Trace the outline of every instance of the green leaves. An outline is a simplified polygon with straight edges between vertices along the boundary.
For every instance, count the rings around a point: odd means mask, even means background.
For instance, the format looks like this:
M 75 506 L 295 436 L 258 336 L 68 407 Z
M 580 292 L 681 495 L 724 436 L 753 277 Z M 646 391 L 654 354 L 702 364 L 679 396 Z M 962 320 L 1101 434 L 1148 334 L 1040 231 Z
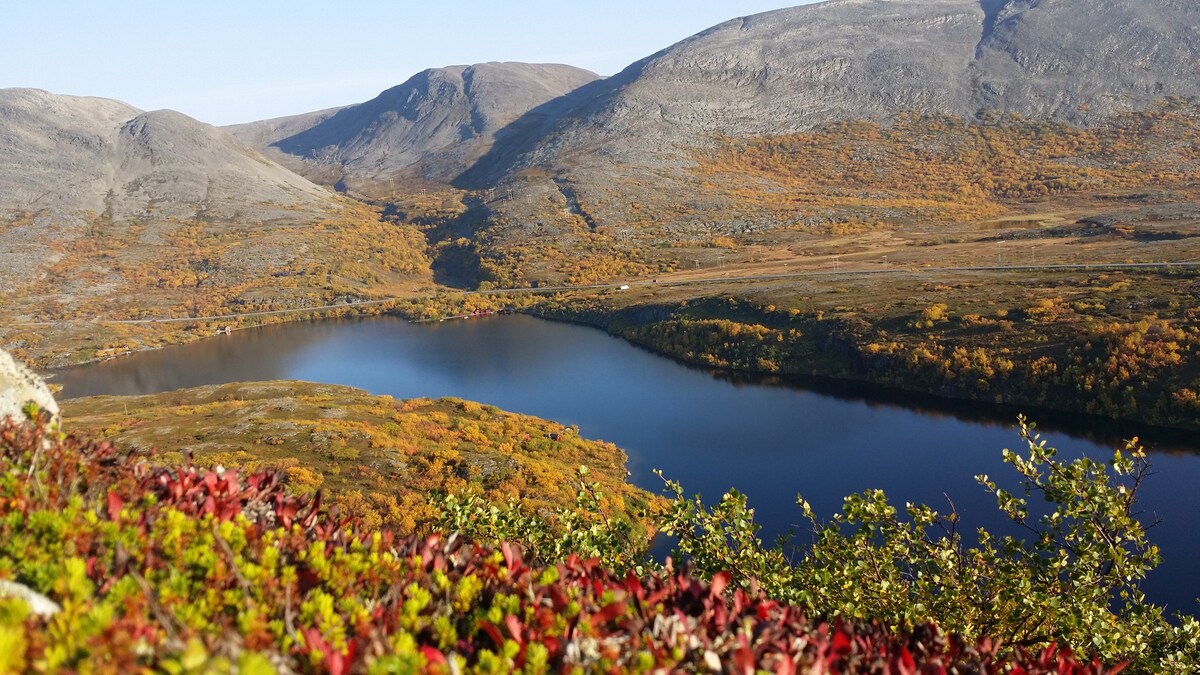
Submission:
M 708 576 L 728 569 L 742 588 L 761 588 L 775 598 L 799 604 L 817 615 L 876 619 L 899 630 L 911 630 L 928 621 L 969 638 L 992 637 L 1014 645 L 1072 644 L 1110 663 L 1127 660 L 1157 670 L 1169 653 L 1171 661 L 1200 668 L 1197 625 L 1188 619 L 1174 627 L 1163 618 L 1163 609 L 1146 602 L 1139 584 L 1161 559 L 1134 511 L 1136 498 L 1149 471 L 1147 456 L 1133 439 L 1106 464 L 1085 458 L 1065 463 L 1035 433 L 1034 426 L 1019 418 L 1024 452 L 1003 451 L 1003 459 L 1018 474 L 1014 487 L 1005 489 L 987 475 L 976 476 L 981 486 L 995 496 L 998 509 L 1024 531 L 1024 535 L 998 537 L 980 528 L 975 546 L 969 546 L 958 531 L 958 513 L 943 515 L 928 506 L 907 504 L 902 515 L 879 490 L 846 497 L 842 511 L 827 523 L 819 523 L 805 500 L 796 500 L 813 527 L 813 544 L 798 551 L 785 543 L 765 548 L 757 537 L 758 528 L 743 496 L 732 491 L 710 510 L 697 499 L 686 499 L 678 483 L 665 481 L 675 499 L 660 523 L 663 532 L 679 538 L 678 550 Z
M 25 427 L 0 427 L 0 578 L 13 578 L 62 604 L 59 614 L 40 619 L 0 599 L 0 669 L 80 670 L 98 663 L 119 672 L 270 672 L 278 662 L 295 670 L 537 672 L 570 670 L 691 670 L 732 663 L 739 671 L 845 671 L 885 662 L 896 672 L 956 667 L 982 672 L 1104 673 L 1100 664 L 1130 661 L 1137 671 L 1193 673 L 1200 664 L 1200 622 L 1186 617 L 1173 626 L 1142 595 L 1138 584 L 1159 558 L 1132 510 L 1148 468 L 1143 452 L 1132 442 L 1105 465 L 1087 459 L 1064 463 L 1021 422 L 1026 451 L 1004 454 L 1018 478 L 1007 490 L 985 475 L 979 481 L 1028 536 L 1000 538 L 982 529 L 972 547 L 958 534 L 959 518 L 916 503 L 897 508 L 877 489 L 846 497 L 841 514 L 822 524 L 802 498 L 797 502 L 813 528 L 812 542 L 803 549 L 763 545 L 745 495 L 731 490 L 711 510 L 672 481 L 664 481 L 674 499 L 658 519 L 663 531 L 678 538 L 685 566 L 654 566 L 628 523 L 604 516 L 600 486 L 581 469 L 575 507 L 550 514 L 526 514 L 513 502 L 501 508 L 471 496 L 442 498 L 443 524 L 495 545 L 470 544 L 460 535 L 400 538 L 321 508 L 319 499 L 288 494 L 279 474 L 234 475 L 184 467 L 158 472 L 120 456 L 110 447 L 60 438 L 43 447 L 44 433 Z M 1100 659 L 1083 665 L 1054 644 L 1069 644 Z
M 475 540 L 496 545 L 506 541 L 520 544 L 537 563 L 552 564 L 574 554 L 584 558 L 595 558 L 611 569 L 621 572 L 632 569 L 641 573 L 647 569 L 646 553 L 649 543 L 627 519 L 607 516 L 600 507 L 604 496 L 599 483 L 588 481 L 589 471 L 586 466 L 580 466 L 574 509 L 559 508 L 546 516 L 529 514 L 515 501 L 499 507 L 473 495 L 444 495 L 433 498 L 434 505 L 440 514 L 434 529 L 461 533 Z

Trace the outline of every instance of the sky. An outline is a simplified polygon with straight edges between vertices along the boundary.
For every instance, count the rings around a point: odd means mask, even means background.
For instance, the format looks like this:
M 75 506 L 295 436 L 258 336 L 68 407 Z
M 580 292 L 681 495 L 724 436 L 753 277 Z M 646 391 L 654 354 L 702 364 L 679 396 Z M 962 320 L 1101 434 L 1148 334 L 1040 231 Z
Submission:
M 5 0 L 0 15 L 6 34 L 0 45 L 0 87 L 34 87 L 61 94 L 111 97 L 145 110 L 170 108 L 215 125 L 254 121 L 365 101 L 427 68 L 492 61 L 563 63 L 610 75 L 641 58 L 727 19 L 807 3 L 803 0 L 377 0 L 315 0 Z

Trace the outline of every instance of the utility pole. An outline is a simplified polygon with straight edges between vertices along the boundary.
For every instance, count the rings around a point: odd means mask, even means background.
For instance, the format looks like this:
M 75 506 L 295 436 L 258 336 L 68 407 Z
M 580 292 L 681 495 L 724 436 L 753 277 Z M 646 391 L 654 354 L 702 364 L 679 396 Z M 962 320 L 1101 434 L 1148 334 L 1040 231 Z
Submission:
M 1031 266 L 1036 266 L 1036 261 L 1035 252 L 1036 248 L 1035 246 L 1031 246 L 1031 256 L 1030 260 L 1031 262 Z

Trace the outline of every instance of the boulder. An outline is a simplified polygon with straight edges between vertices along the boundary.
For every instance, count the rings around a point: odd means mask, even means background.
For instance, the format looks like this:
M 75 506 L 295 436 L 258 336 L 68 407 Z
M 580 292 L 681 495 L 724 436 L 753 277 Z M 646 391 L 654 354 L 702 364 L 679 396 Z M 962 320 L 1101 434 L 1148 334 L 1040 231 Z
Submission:
M 59 407 L 46 383 L 25 365 L 17 361 L 6 351 L 0 349 L 0 419 L 11 417 L 20 420 L 26 419 L 26 409 L 29 403 L 35 404 L 39 409 L 50 413 L 55 424 L 60 421 Z
M 45 596 L 19 583 L 8 581 L 0 580 L 0 597 L 13 597 L 25 601 L 32 613 L 39 616 L 48 617 L 58 613 L 61 609 L 56 603 Z

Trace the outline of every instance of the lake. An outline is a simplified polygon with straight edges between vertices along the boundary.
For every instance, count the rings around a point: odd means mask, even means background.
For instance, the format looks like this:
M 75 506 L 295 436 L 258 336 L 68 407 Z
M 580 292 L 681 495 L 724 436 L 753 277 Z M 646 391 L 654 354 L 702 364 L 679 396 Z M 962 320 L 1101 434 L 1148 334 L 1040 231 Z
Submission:
M 884 489 L 893 503 L 924 502 L 944 512 L 952 498 L 968 534 L 979 524 L 1006 533 L 992 498 L 972 478 L 983 472 L 1016 490 L 1015 473 L 1000 460 L 1001 448 L 1021 449 L 1012 413 L 893 394 L 850 393 L 734 378 L 677 363 L 590 328 L 517 315 L 414 325 L 393 317 L 282 324 L 61 371 L 52 380 L 64 387 L 62 398 L 100 394 L 146 394 L 199 385 L 250 380 L 295 379 L 348 385 L 400 398 L 453 396 L 495 405 L 503 409 L 578 425 L 583 435 L 613 442 L 627 450 L 632 481 L 648 490 L 662 491 L 655 467 L 712 505 L 731 487 L 748 495 L 767 540 L 801 522 L 795 496 L 801 493 L 824 519 L 834 515 L 846 495 L 872 488 Z M 1098 423 L 1088 424 L 1044 413 L 1031 416 L 1063 456 L 1108 459 L 1121 438 L 1136 435 L 1152 450 L 1154 471 L 1143 495 L 1144 522 L 1157 515 L 1163 521 L 1150 532 L 1166 560 L 1144 586 L 1153 600 L 1194 614 L 1200 585 L 1194 566 L 1200 559 L 1199 444 L 1191 435 Z M 1090 426 L 1102 431 L 1087 438 L 1079 431 Z

